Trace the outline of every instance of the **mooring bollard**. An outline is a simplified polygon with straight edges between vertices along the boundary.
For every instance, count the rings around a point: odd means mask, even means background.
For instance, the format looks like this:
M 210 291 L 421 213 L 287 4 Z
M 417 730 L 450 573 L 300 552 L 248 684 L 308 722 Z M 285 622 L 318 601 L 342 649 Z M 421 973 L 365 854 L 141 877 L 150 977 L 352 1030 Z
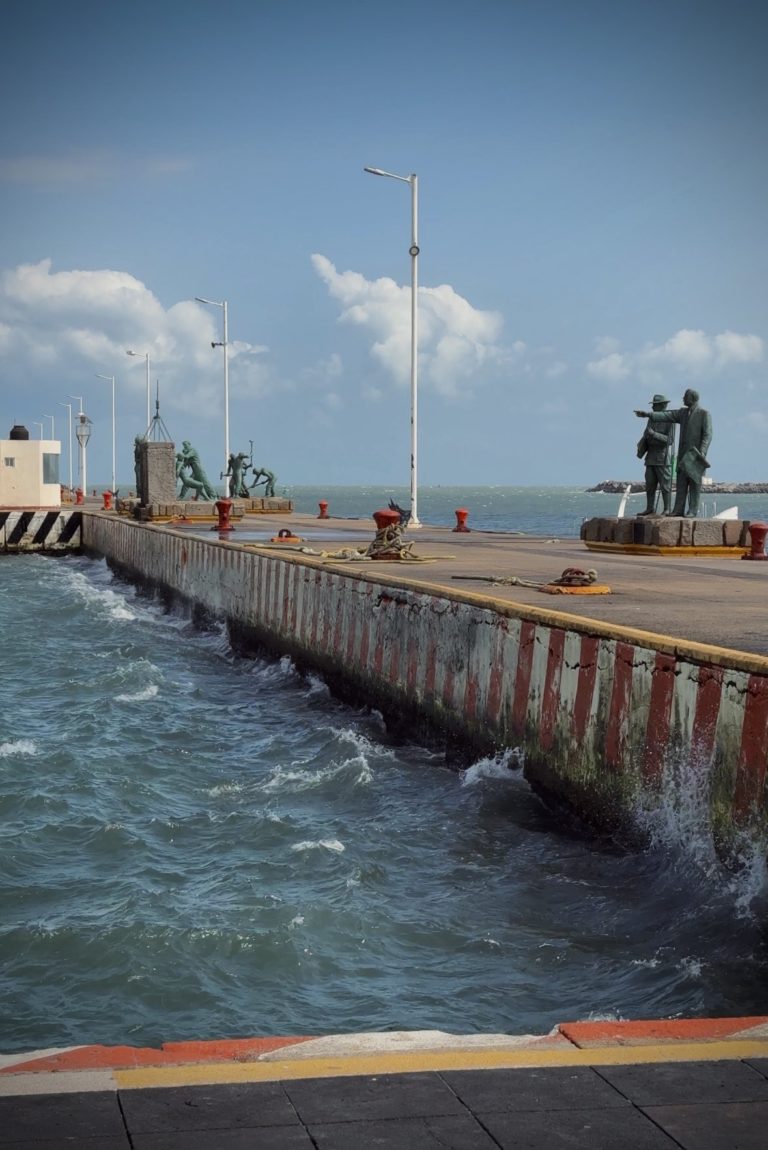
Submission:
M 328 514 L 328 507 L 329 505 L 327 501 L 321 500 L 318 505 L 319 507 L 319 514 L 317 518 L 322 520 L 330 518 Z
M 234 526 L 231 524 L 230 519 L 233 505 L 231 499 L 221 499 L 213 503 L 218 515 L 218 525 L 211 527 L 211 531 L 227 532 L 235 530 Z
M 104 511 L 110 511 L 112 508 L 112 503 L 113 493 L 110 491 L 102 491 L 103 507 Z
M 749 527 L 751 550 L 748 554 L 743 555 L 742 559 L 749 560 L 764 561 L 768 560 L 768 556 L 765 552 L 765 543 L 768 532 L 768 523 L 760 522 L 752 522 Z
M 466 521 L 469 513 L 467 509 L 461 508 L 455 510 L 455 512 L 457 523 L 456 527 L 453 529 L 454 533 L 470 533 L 470 529 L 466 526 Z
M 401 518 L 399 512 L 392 509 L 379 509 L 372 514 L 378 531 L 382 531 L 389 527 L 400 525 Z
M 82 505 L 84 502 L 83 492 L 81 488 L 77 488 L 75 494 L 75 505 Z

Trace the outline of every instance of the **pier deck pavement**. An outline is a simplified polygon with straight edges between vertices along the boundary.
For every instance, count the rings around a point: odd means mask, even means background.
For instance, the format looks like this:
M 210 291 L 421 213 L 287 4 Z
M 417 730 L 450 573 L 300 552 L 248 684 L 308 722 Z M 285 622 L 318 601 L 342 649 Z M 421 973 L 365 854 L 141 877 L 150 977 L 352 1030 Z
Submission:
M 0 1146 L 44 1150 L 76 1146 L 85 1150 L 473 1150 L 611 1150 L 764 1150 L 768 1113 L 768 1019 L 763 1017 L 646 1023 L 566 1023 L 547 1036 L 461 1036 L 409 1033 L 306 1039 L 262 1039 L 172 1044 L 159 1050 L 96 1046 L 0 1058 Z
M 768 657 L 768 614 L 765 609 L 768 580 L 768 564 L 731 558 L 683 557 L 589 552 L 581 541 L 479 531 L 459 535 L 450 529 L 426 526 L 405 535 L 416 555 L 432 558 L 430 563 L 376 562 L 338 564 L 338 568 L 386 575 L 407 583 L 443 585 L 455 593 L 470 592 L 506 602 L 523 604 L 696 643 L 706 644 Z M 364 546 L 360 536 L 374 537 L 373 521 L 337 519 L 322 521 L 295 513 L 287 516 L 260 516 L 247 519 L 241 531 L 267 531 L 275 535 L 282 528 L 290 528 L 316 550 L 330 551 L 341 546 Z M 547 582 L 571 566 L 597 569 L 600 583 L 608 583 L 613 594 L 604 596 L 549 596 L 533 588 L 492 584 L 488 578 L 516 576 L 525 580 Z M 478 578 L 456 580 L 454 576 L 474 576 Z M 233 543 L 239 542 L 237 530 L 231 537 Z M 321 531 L 323 539 L 311 537 Z

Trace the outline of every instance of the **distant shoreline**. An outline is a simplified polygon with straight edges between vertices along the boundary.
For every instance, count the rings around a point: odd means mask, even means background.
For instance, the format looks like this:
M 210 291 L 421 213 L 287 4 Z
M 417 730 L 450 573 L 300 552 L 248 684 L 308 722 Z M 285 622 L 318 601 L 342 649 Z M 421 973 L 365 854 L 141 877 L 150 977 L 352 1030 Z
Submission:
M 768 482 L 763 483 L 716 483 L 708 484 L 702 488 L 702 494 L 763 494 L 768 493 Z M 604 481 L 586 489 L 589 492 L 602 492 L 614 494 L 623 494 L 628 486 L 632 494 L 645 491 L 645 482 L 613 481 Z

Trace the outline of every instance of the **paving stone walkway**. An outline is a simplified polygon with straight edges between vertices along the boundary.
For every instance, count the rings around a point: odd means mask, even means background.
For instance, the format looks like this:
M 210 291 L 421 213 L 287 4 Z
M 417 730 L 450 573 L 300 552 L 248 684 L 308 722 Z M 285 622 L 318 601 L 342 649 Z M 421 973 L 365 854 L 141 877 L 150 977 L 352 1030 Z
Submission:
M 768 1058 L 646 1064 L 427 1072 L 49 1094 L 28 1094 L 0 1098 L 0 1146 L 46 1150 L 322 1150 L 592 1150 L 764 1150 L 768 1144 Z

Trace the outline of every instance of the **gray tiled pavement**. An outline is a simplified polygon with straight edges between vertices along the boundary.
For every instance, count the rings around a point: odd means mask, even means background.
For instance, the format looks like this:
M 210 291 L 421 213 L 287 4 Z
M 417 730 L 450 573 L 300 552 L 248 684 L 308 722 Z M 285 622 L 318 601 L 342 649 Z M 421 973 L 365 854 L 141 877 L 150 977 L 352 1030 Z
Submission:
M 281 1082 L 138 1089 L 105 1092 L 0 1097 L 0 1146 L 32 1150 L 339 1150 L 637 1150 L 765 1150 L 768 1145 L 768 1059 L 585 1067 L 466 1071 L 291 1080 Z

